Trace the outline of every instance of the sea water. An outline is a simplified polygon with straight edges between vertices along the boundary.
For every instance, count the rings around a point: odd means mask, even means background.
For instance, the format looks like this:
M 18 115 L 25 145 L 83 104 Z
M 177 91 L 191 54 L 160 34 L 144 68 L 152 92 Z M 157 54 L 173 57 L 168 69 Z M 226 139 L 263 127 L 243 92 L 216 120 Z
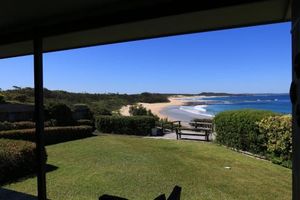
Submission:
M 250 95 L 227 96 L 221 97 L 209 97 L 193 98 L 189 98 L 183 99 L 187 102 L 192 102 L 192 105 L 186 106 L 181 106 L 178 108 L 182 111 L 190 113 L 194 115 L 205 116 L 213 116 L 220 112 L 228 110 L 249 109 L 268 110 L 279 113 L 286 114 L 291 114 L 291 104 L 290 99 L 288 94 L 252 94 Z

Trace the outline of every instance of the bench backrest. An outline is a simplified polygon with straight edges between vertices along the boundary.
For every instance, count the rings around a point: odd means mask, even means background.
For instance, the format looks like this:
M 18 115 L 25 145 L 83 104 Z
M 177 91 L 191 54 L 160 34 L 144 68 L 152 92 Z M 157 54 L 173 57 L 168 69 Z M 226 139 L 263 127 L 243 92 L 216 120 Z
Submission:
M 197 128 L 209 128 L 213 129 L 213 123 L 209 122 L 190 122 L 189 124 L 194 127 Z

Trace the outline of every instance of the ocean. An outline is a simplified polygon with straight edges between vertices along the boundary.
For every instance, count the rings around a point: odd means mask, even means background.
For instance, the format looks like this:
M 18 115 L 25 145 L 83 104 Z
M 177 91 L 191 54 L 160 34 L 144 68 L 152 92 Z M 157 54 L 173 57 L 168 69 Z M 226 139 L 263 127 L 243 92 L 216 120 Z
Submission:
M 268 110 L 279 113 L 286 114 L 291 114 L 291 104 L 290 99 L 288 94 L 253 94 L 249 95 L 228 96 L 218 97 L 210 97 L 180 98 L 186 102 L 186 105 L 182 106 L 171 106 L 166 108 L 161 111 L 161 113 L 166 115 L 173 119 L 186 121 L 190 121 L 194 118 L 212 117 L 220 112 L 228 110 L 249 109 Z

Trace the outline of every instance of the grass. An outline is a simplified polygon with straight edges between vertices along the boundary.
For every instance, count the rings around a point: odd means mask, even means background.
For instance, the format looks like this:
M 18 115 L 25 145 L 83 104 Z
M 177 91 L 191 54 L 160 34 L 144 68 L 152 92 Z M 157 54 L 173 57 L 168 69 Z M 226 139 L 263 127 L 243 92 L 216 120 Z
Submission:
M 214 144 L 191 141 L 179 141 L 148 139 L 129 136 L 105 135 L 49 146 L 47 147 L 48 155 L 48 163 L 57 167 L 57 170 L 47 173 L 48 199 L 58 200 L 63 199 L 81 200 L 88 199 L 96 199 L 104 193 L 125 197 L 129 199 L 150 200 L 162 193 L 169 195 L 173 187 L 177 185 L 182 186 L 182 200 L 219 200 L 237 200 L 260 199 L 280 200 L 291 199 L 291 170 L 262 160 L 255 159 Z M 5 186 L 5 188 L 30 194 L 36 195 L 36 178 L 30 178 L 20 182 Z M 224 166 L 230 166 L 231 170 L 225 169 Z

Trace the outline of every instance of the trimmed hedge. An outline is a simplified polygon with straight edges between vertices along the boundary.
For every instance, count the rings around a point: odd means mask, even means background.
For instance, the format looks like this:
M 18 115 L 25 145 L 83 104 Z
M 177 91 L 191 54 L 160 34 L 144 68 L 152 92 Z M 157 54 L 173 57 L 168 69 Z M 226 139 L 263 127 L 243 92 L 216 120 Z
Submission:
M 253 110 L 235 110 L 233 111 L 228 111 L 222 112 L 216 115 L 214 119 L 215 129 L 217 134 L 216 139 L 217 142 L 224 145 L 240 150 L 247 151 L 252 153 L 259 154 L 264 156 L 267 152 L 267 148 L 266 144 L 267 142 L 267 138 L 265 134 L 261 134 L 257 123 L 266 117 L 277 115 L 271 111 Z
M 146 116 L 98 116 L 96 119 L 96 127 L 98 131 L 105 133 L 125 134 L 130 135 L 141 135 L 143 136 L 148 135 L 151 133 L 151 129 L 155 127 L 155 119 L 154 117 Z
M 91 126 L 93 129 L 94 132 L 96 129 L 94 120 L 82 119 L 81 120 L 77 120 L 76 122 L 76 126 Z
M 28 129 L 33 128 L 35 127 L 35 123 L 31 121 L 27 121 L 15 122 L 11 122 L 3 121 L 5 122 L 0 122 L 0 131 L 10 130 L 23 129 Z
M 24 176 L 35 172 L 36 166 L 36 149 L 34 143 L 29 142 L 25 141 L 20 141 L 4 139 L 0 139 L 0 185 L 13 181 Z
M 261 120 L 258 124 L 260 133 L 261 133 L 267 136 L 267 141 L 266 145 L 268 154 L 268 158 L 274 163 L 283 165 L 283 166 L 291 168 L 292 164 L 292 117 L 289 115 L 285 115 L 283 116 L 274 116 L 265 118 Z
M 77 120 L 76 123 L 77 126 L 87 125 L 88 126 L 94 126 L 95 124 L 93 120 L 83 119 L 79 120 Z
M 21 121 L 19 122 L 15 122 L 13 123 L 15 127 L 15 129 L 28 129 L 35 128 L 35 122 L 29 121 Z
M 5 122 L 0 122 L 0 131 L 6 130 L 10 130 L 15 129 L 15 128 L 14 124 L 10 122 L 4 121 Z
M 92 136 L 93 131 L 94 131 L 93 127 L 89 126 L 71 126 L 67 127 L 46 127 L 45 130 L 45 142 L 47 145 L 52 144 L 78 139 Z M 21 130 L 17 130 L 1 131 L 0 134 L 0 138 L 12 139 L 21 140 L 35 141 L 35 129 L 23 129 Z
M 3 121 L 5 122 L 0 122 L 0 131 L 10 130 L 27 129 L 31 129 L 35 128 L 35 122 L 31 121 L 25 121 L 15 122 L 11 122 Z M 55 126 L 55 120 L 51 120 L 49 121 L 45 121 L 44 125 L 46 126 L 44 127 L 50 127 Z

